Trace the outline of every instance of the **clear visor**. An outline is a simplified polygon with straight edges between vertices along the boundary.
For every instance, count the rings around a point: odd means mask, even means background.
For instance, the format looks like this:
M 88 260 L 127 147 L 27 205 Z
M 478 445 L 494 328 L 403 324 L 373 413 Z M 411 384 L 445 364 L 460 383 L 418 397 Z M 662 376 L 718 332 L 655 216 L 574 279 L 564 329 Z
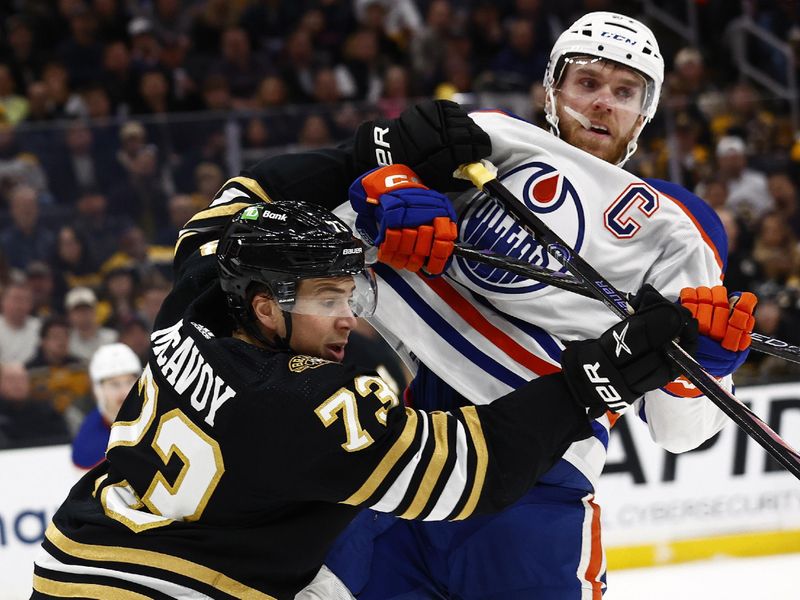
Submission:
M 352 275 L 305 279 L 295 282 L 292 290 L 285 288 L 276 295 L 281 309 L 292 313 L 328 317 L 368 317 L 374 315 L 377 299 L 377 288 L 374 275 L 371 270 L 367 269 Z
M 612 108 L 616 111 L 628 112 L 636 116 L 647 116 L 653 101 L 655 91 L 653 82 L 637 71 L 611 60 L 590 56 L 574 55 L 563 58 L 564 63 L 557 75 L 554 90 L 560 101 L 564 106 L 569 108 L 568 114 L 581 121 L 574 113 L 582 116 L 589 121 L 582 124 L 588 129 L 592 124 L 589 117 L 598 104 L 602 107 Z

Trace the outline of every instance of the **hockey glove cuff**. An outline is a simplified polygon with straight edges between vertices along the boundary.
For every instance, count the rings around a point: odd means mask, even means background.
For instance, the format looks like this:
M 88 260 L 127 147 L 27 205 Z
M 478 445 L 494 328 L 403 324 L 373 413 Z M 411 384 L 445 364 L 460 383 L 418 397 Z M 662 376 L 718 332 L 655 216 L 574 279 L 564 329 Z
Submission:
M 562 354 L 562 369 L 571 392 L 580 404 L 587 407 L 592 418 L 597 418 L 607 411 L 619 412 L 646 392 L 664 386 L 676 376 L 676 370 L 666 357 L 665 349 L 673 339 L 680 338 L 682 345 L 692 346 L 692 341 L 696 334 L 696 326 L 688 311 L 666 300 L 650 286 L 645 286 L 632 300 L 636 313 L 601 334 L 599 339 L 576 342 L 567 346 Z
M 756 296 L 749 292 L 735 292 L 729 296 L 724 286 L 702 287 L 684 288 L 680 295 L 680 303 L 689 310 L 697 321 L 700 334 L 697 351 L 695 357 L 704 369 L 712 375 L 719 377 L 733 373 L 748 358 L 751 335 L 755 323 L 754 312 L 757 302 Z
M 424 266 L 427 272 L 433 275 L 440 274 L 447 266 L 452 254 L 457 234 L 455 210 L 447 197 L 423 185 L 415 173 L 405 165 L 392 165 L 376 169 L 357 179 L 350 187 L 349 196 L 353 209 L 357 213 L 356 228 L 366 240 L 379 248 L 378 259 L 398 269 L 417 271 Z
M 427 100 L 408 108 L 396 119 L 380 119 L 363 123 L 357 130 L 354 141 L 354 157 L 356 170 L 363 172 L 380 165 L 401 164 L 409 165 L 432 188 L 447 191 L 466 190 L 470 184 L 466 181 L 453 179 L 452 173 L 463 164 L 477 161 L 491 154 L 491 143 L 488 135 L 472 120 L 461 106 L 454 102 L 442 100 Z

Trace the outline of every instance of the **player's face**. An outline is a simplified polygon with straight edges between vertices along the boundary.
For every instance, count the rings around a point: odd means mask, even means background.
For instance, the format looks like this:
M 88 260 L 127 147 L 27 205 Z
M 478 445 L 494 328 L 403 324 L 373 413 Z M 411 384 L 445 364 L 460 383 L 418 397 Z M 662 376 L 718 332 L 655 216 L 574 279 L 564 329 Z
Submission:
M 138 378 L 136 374 L 124 374 L 117 376 L 108 378 L 101 381 L 99 386 L 101 394 L 101 398 L 97 398 L 99 403 L 98 407 L 101 413 L 108 422 L 114 422 L 122 404 Z
M 352 277 L 336 278 L 307 279 L 298 282 L 296 308 L 292 312 L 292 330 L 289 342 L 292 349 L 297 353 L 320 357 L 332 361 L 339 362 L 343 360 L 350 333 L 356 327 L 357 319 L 348 307 L 355 289 L 355 284 Z M 309 307 L 303 311 L 303 306 Z
M 590 58 L 569 62 L 555 92 L 556 109 L 561 137 L 570 144 L 615 165 L 625 156 L 628 144 L 643 122 L 644 118 L 641 113 L 646 87 L 645 78 L 633 70 L 613 62 Z

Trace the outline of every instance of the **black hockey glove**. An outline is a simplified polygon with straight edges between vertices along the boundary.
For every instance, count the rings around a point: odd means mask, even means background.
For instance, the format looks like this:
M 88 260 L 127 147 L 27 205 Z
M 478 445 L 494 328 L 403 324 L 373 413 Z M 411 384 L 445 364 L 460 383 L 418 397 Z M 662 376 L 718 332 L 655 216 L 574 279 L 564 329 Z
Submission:
M 362 173 L 379 166 L 391 164 L 405 164 L 418 174 L 427 186 L 441 192 L 463 190 L 469 187 L 469 182 L 452 178 L 452 173 L 463 164 L 477 161 L 491 154 L 491 144 L 489 136 L 473 121 L 459 104 L 443 100 L 427 100 L 408 108 L 396 119 L 378 119 L 366 122 L 359 126 L 354 139 L 354 159 L 357 172 Z
M 693 354 L 697 341 L 697 323 L 686 309 L 665 299 L 648 283 L 630 301 L 636 312 L 601 335 L 599 339 L 574 342 L 566 347 L 561 358 L 563 374 L 572 394 L 580 404 L 587 407 L 592 418 L 597 418 L 607 411 L 619 412 L 646 392 L 664 386 L 680 374 L 666 357 L 665 348 L 675 338 L 686 351 Z

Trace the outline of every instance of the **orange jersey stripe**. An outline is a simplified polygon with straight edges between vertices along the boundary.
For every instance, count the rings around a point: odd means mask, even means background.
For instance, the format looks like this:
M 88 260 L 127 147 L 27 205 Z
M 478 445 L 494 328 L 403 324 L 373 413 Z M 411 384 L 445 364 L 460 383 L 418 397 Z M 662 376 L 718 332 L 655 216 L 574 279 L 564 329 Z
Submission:
M 721 271 L 723 270 L 723 262 L 716 247 L 709 236 L 689 209 L 679 200 L 661 191 L 658 191 L 661 195 L 673 201 L 687 216 L 692 222 L 700 234 L 705 243 L 712 251 L 716 261 Z M 720 273 L 720 280 L 723 280 L 724 274 Z
M 459 294 L 451 285 L 441 278 L 432 279 L 420 277 L 425 283 L 472 327 L 519 364 L 539 375 L 545 375 L 560 372 L 560 367 L 547 362 L 527 350 L 504 332 L 491 323 L 472 305 Z

